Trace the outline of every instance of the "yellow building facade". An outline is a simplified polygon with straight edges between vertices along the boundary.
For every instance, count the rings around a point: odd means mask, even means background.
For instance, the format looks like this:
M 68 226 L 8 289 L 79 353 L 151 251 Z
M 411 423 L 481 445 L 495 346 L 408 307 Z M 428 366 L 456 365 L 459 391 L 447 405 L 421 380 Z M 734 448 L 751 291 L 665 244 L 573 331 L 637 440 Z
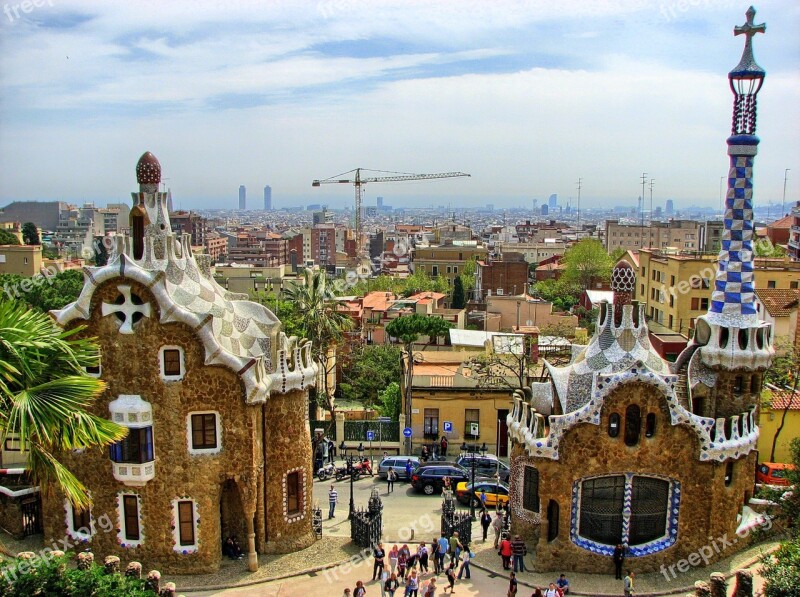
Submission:
M 774 462 L 791 463 L 790 443 L 794 439 L 800 437 L 800 392 L 796 393 L 792 400 L 792 393 L 786 389 L 777 391 L 766 389 L 762 394 L 763 401 L 761 406 L 758 423 L 760 430 L 758 443 L 759 461 L 764 462 L 771 461 L 773 444 L 775 444 Z M 775 443 L 775 435 L 783 421 L 783 427 Z M 784 411 L 786 416 L 784 421 Z
M 646 313 L 651 320 L 687 336 L 692 335 L 696 318 L 708 311 L 715 280 L 717 255 L 692 252 L 672 252 L 650 249 L 639 249 L 638 254 L 637 282 L 633 299 L 647 304 Z M 754 260 L 756 288 L 797 289 L 800 285 L 800 263 L 788 259 L 758 258 Z

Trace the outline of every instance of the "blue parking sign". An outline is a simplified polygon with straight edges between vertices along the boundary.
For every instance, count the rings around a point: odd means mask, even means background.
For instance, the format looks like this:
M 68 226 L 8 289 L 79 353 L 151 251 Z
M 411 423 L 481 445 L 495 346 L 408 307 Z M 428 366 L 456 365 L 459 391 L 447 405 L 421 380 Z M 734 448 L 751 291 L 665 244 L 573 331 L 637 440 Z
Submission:
M 366 437 L 367 441 L 374 441 L 375 439 L 375 432 L 371 430 L 368 430 L 366 433 Z
M 443 432 L 448 433 L 452 433 L 453 431 L 453 423 L 449 421 L 444 421 L 443 424 Z

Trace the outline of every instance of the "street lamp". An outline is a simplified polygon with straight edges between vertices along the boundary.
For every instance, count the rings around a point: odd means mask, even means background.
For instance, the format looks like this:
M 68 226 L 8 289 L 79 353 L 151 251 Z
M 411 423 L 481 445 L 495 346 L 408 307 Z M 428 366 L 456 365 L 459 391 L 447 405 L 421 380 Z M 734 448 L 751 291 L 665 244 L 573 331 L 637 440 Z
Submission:
M 354 496 L 353 492 L 354 490 L 353 485 L 355 474 L 355 470 L 353 466 L 353 455 L 347 455 L 347 448 L 343 439 L 340 445 L 340 452 L 343 456 L 346 463 L 347 469 L 350 479 L 350 491 L 349 510 L 348 519 L 352 519 L 354 512 Z
M 476 521 L 475 512 L 475 502 L 477 498 L 475 490 L 475 466 L 476 456 L 479 451 L 482 457 L 487 453 L 487 447 L 485 441 L 479 450 L 476 450 L 474 444 L 468 446 L 465 441 L 461 446 L 462 454 L 471 456 L 471 480 L 472 496 L 470 496 L 470 516 L 472 521 Z

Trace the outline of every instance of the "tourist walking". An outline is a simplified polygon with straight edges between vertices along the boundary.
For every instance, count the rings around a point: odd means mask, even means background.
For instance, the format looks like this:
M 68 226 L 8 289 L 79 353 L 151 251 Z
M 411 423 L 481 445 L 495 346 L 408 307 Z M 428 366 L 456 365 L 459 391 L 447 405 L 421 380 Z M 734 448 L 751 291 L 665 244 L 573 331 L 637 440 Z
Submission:
M 379 582 L 380 587 L 381 591 L 381 597 L 386 597 L 387 593 L 386 592 L 386 584 L 391 574 L 388 564 L 384 566 L 384 567 L 380 575 Z
M 544 597 L 560 597 L 559 591 L 556 587 L 554 583 L 550 583 L 548 589 L 546 589 L 544 593 Z
M 399 551 L 397 545 L 395 544 L 390 551 L 388 555 L 389 557 L 390 568 L 392 573 L 396 572 L 397 564 L 398 566 Z
M 425 591 L 423 594 L 423 597 L 436 597 L 436 577 L 430 579 L 430 581 L 426 584 Z
M 507 597 L 516 597 L 518 590 L 518 584 L 515 573 L 511 571 L 509 582 L 509 586 L 507 594 Z
M 405 579 L 407 567 L 407 563 L 409 555 L 409 551 L 405 543 L 401 548 L 398 553 L 398 575 L 405 583 Z
M 406 478 L 407 482 L 411 482 L 413 467 L 412 460 L 408 459 L 405 466 Z
M 500 557 L 501 555 L 503 568 L 505 570 L 511 570 L 511 559 L 513 552 L 512 548 L 511 543 L 508 538 L 505 538 L 500 541 L 499 552 Z
M 425 542 L 421 542 L 418 549 L 418 559 L 420 566 L 420 571 L 422 575 L 428 573 L 429 553 L 427 548 Z
M 454 591 L 454 585 L 456 580 L 455 563 L 451 562 L 448 567 L 446 571 L 446 577 L 449 584 L 442 590 L 446 593 L 449 587 L 451 595 Z
M 387 473 L 387 495 L 393 491 L 394 482 L 396 479 L 396 473 L 393 467 L 390 467 Z
M 384 567 L 385 552 L 383 548 L 383 544 L 379 542 L 373 551 L 374 561 L 373 574 L 372 581 L 376 580 L 379 576 Z
M 631 597 L 634 593 L 634 573 L 627 571 L 627 575 L 624 579 L 624 593 L 625 597 Z
M 621 543 L 615 547 L 612 558 L 614 563 L 615 569 L 615 579 L 619 580 L 623 580 L 622 572 L 625 556 L 625 549 Z
M 331 485 L 329 493 L 329 519 L 335 518 L 334 511 L 335 513 L 335 508 L 338 502 L 338 494 L 334 486 L 335 485 Z
M 437 543 L 437 553 L 436 551 L 438 573 L 444 571 L 444 559 L 449 550 L 449 542 L 445 535 L 444 531 Z
M 388 597 L 394 597 L 395 593 L 399 586 L 399 581 L 398 581 L 396 573 L 392 572 L 389 578 L 385 581 L 383 589 Z
M 353 592 L 353 597 L 365 597 L 366 595 L 366 589 L 363 584 L 361 580 L 357 581 L 356 586 Z
M 462 574 L 464 574 L 466 579 L 471 579 L 470 568 L 470 562 L 472 555 L 469 548 L 469 544 L 466 544 L 463 551 L 461 555 L 461 565 L 458 573 L 458 577 L 459 581 L 462 577 Z
M 496 511 L 496 516 L 492 522 L 492 528 L 494 532 L 494 548 L 498 548 L 499 543 L 503 527 L 503 517 L 501 511 Z
M 419 583 L 419 578 L 415 569 L 412 569 L 406 579 L 405 597 L 418 597 Z
M 480 523 L 482 528 L 483 534 L 483 541 L 486 542 L 489 528 L 492 522 L 491 516 L 485 508 L 481 511 Z
M 525 544 L 520 537 L 520 535 L 515 535 L 514 539 L 511 543 L 513 558 L 513 568 L 514 572 L 523 572 L 527 571 L 524 565 L 524 556 L 527 555 L 527 550 Z
M 448 441 L 446 437 L 442 435 L 440 442 L 440 454 L 442 458 L 446 458 L 447 454 L 448 445 Z

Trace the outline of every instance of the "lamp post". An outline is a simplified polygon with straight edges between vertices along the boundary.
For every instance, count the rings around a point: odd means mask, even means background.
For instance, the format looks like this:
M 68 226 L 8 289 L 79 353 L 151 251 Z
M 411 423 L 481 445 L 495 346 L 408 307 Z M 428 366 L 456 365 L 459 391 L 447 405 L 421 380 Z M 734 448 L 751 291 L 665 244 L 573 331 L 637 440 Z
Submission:
M 476 521 L 475 512 L 475 500 L 478 499 L 475 490 L 475 462 L 478 451 L 482 456 L 486 454 L 487 450 L 485 442 L 483 444 L 480 449 L 476 451 L 474 444 L 469 446 L 464 442 L 461 446 L 461 450 L 463 454 L 471 456 L 471 486 L 472 494 L 470 497 L 470 516 L 472 521 Z
M 353 455 L 347 455 L 347 448 L 343 439 L 339 447 L 346 463 L 348 473 L 350 480 L 350 489 L 349 510 L 348 519 L 352 519 L 354 512 L 354 496 L 353 492 L 354 490 L 353 485 L 355 474 L 355 470 L 353 466 Z

